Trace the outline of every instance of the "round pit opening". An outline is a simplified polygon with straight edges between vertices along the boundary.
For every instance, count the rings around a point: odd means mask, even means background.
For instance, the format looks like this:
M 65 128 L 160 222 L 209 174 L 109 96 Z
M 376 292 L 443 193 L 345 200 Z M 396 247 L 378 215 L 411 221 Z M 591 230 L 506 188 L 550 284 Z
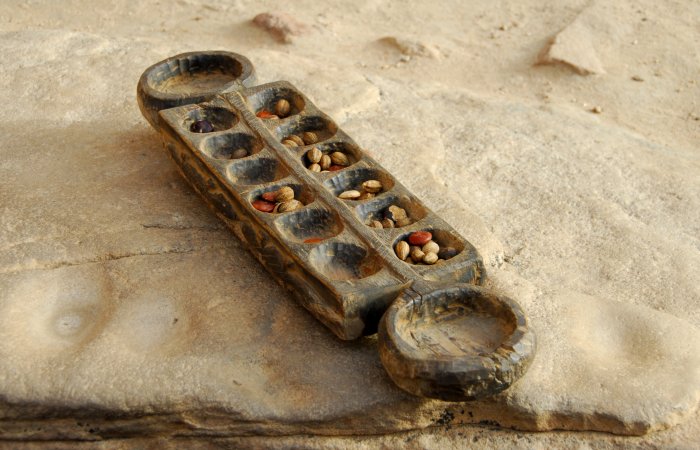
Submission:
M 289 240 L 307 244 L 315 244 L 339 234 L 343 229 L 342 222 L 337 213 L 329 211 L 325 209 L 313 208 L 305 208 L 305 209 L 287 214 L 277 220 L 275 224 L 280 233 Z
M 356 207 L 356 213 L 360 220 L 368 226 L 372 226 L 373 221 L 381 222 L 387 219 L 391 220 L 391 226 L 387 226 L 386 221 L 381 229 L 392 228 L 400 228 L 422 220 L 427 214 L 425 207 L 416 199 L 404 195 L 400 196 L 389 195 L 391 196 L 381 197 L 376 200 L 361 204 Z M 404 210 L 408 220 L 398 220 L 394 217 L 393 210 L 388 209 L 393 206 L 396 206 Z
M 275 159 L 267 157 L 259 158 L 245 158 L 234 163 L 229 167 L 228 172 L 230 178 L 235 184 L 251 185 L 272 182 L 286 177 L 288 174 L 285 168 Z
M 328 278 L 334 280 L 352 280 L 361 279 L 373 275 L 381 269 L 381 261 L 377 255 L 371 254 L 365 249 L 353 244 L 337 242 L 323 243 L 312 250 L 309 255 L 309 262 L 316 270 Z
M 237 123 L 238 119 L 236 115 L 230 110 L 223 108 L 211 106 L 202 106 L 189 112 L 186 117 L 183 124 L 184 128 L 193 133 L 204 133 L 224 131 L 230 129 Z
M 152 89 L 167 94 L 182 96 L 197 96 L 219 92 L 227 88 L 244 75 L 244 64 L 249 62 L 237 59 L 232 53 L 198 53 L 184 54 L 165 61 L 159 65 L 150 70 L 147 80 L 148 86 Z
M 285 87 L 272 87 L 257 93 L 249 97 L 247 101 L 251 108 L 259 118 L 264 119 L 276 118 L 271 116 L 275 116 L 278 120 L 297 115 L 305 109 L 305 102 L 302 96 L 297 92 L 292 89 Z M 279 100 L 286 100 L 289 105 L 289 111 L 284 114 L 280 115 L 277 107 Z
M 262 149 L 263 145 L 261 141 L 251 134 L 243 133 L 228 133 L 210 137 L 205 140 L 203 144 L 204 151 L 214 158 L 219 159 L 239 159 L 247 157 L 257 153 Z
M 295 139 L 291 136 L 295 136 L 299 139 L 302 139 L 305 132 L 313 132 L 316 136 L 316 142 L 308 142 L 304 141 L 304 145 L 316 145 L 334 136 L 338 129 L 336 124 L 330 120 L 320 116 L 308 116 L 296 121 L 282 125 L 276 131 L 280 142 L 289 139 Z
M 394 185 L 393 179 L 386 173 L 376 169 L 363 168 L 351 170 L 343 171 L 336 176 L 324 182 L 324 186 L 336 196 L 340 196 L 343 193 L 349 191 L 356 191 L 363 193 L 363 188 L 362 184 L 367 181 L 374 180 L 381 182 L 381 190 L 373 194 L 372 198 L 392 189 Z M 366 198 L 350 199 L 351 200 L 363 200 Z

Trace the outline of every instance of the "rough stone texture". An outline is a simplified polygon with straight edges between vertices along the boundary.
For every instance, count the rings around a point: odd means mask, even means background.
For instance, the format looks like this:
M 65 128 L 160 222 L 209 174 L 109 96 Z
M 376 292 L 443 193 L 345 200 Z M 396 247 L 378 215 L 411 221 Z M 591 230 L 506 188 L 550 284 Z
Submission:
M 649 1 L 586 5 L 573 1 L 557 11 L 527 2 L 437 8 L 417 2 L 410 8 L 371 1 L 336 5 L 289 4 L 290 14 L 315 24 L 315 35 L 283 48 L 251 30 L 250 19 L 273 4 L 187 1 L 160 7 L 131 4 L 124 15 L 115 15 L 110 2 L 70 3 L 32 8 L 20 1 L 0 4 L 1 103 L 0 181 L 0 433 L 3 438 L 97 438 L 158 435 L 146 445 L 198 445 L 202 448 L 407 445 L 441 448 L 460 447 L 466 438 L 486 446 L 550 447 L 571 445 L 695 447 L 698 433 L 700 290 L 700 205 L 698 95 L 697 5 L 658 5 Z M 486 258 L 493 287 L 519 301 L 530 316 L 541 344 L 530 371 L 511 390 L 494 400 L 465 406 L 413 399 L 396 389 L 382 370 L 373 338 L 342 344 L 276 287 L 177 175 L 155 135 L 140 116 L 134 96 L 137 77 L 149 64 L 180 51 L 220 47 L 247 55 L 257 67 L 262 82 L 289 78 L 378 160 L 476 246 Z M 547 37 L 583 14 L 607 76 L 582 79 L 556 67 L 530 67 Z M 397 65 L 371 46 L 378 37 L 399 34 L 446 49 L 444 59 L 417 58 Z M 637 439 L 578 433 L 531 434 L 457 425 L 482 421 L 527 429 L 601 430 L 637 435 L 687 420 L 681 425 Z M 430 426 L 442 428 L 381 437 L 367 435 Z M 221 436 L 209 441 L 162 441 L 172 436 Z M 120 440 L 91 447 L 140 445 L 141 441 Z M 299 437 L 307 433 L 358 435 L 353 437 Z M 246 433 L 285 435 L 276 437 L 232 437 Z M 601 105 L 604 114 L 589 114 L 591 104 Z M 629 81 L 637 73 L 645 83 Z M 518 27 L 499 27 L 514 20 Z

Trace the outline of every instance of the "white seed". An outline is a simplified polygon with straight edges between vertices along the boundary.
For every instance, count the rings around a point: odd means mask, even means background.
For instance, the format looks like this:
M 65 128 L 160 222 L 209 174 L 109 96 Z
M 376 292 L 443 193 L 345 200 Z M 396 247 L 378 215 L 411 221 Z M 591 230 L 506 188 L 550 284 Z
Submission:
M 307 158 L 308 159 L 310 163 L 319 163 L 323 154 L 317 147 L 313 147 L 313 148 L 309 150 L 306 154 Z
M 362 192 L 361 196 L 360 196 L 359 200 L 363 200 L 370 199 L 375 197 L 375 194 L 367 192 Z
M 349 191 L 345 191 L 338 195 L 338 197 L 342 199 L 346 199 L 355 200 L 359 198 L 361 194 L 359 191 L 355 190 L 347 190 Z
M 318 142 L 318 138 L 317 134 L 311 131 L 308 131 L 303 133 L 301 137 L 303 141 L 306 145 L 314 144 Z
M 302 207 L 303 207 L 303 205 L 300 201 L 293 199 L 280 203 L 278 208 L 278 212 L 281 213 L 293 211 Z
M 411 224 L 412 223 L 411 219 L 407 218 L 396 219 L 396 226 L 399 227 L 403 227 Z
M 405 260 L 409 254 L 409 245 L 406 241 L 401 241 L 396 245 L 395 250 L 396 254 L 400 260 Z
M 427 253 L 431 252 L 437 254 L 440 250 L 440 249 L 439 245 L 435 242 L 431 240 L 422 247 L 423 253 Z
M 386 218 L 381 221 L 383 228 L 394 228 L 394 222 L 390 219 L 389 219 Z
M 329 155 L 324 154 L 321 158 L 319 162 L 320 167 L 321 165 L 322 170 L 326 170 L 332 165 L 332 161 Z
M 383 187 L 382 183 L 380 181 L 376 180 L 369 180 L 362 183 L 362 187 L 366 192 L 373 193 L 378 193 L 382 191 Z
M 304 146 L 305 144 L 304 142 L 299 136 L 295 135 L 291 134 L 293 135 L 289 135 L 286 139 L 294 141 L 297 145 L 298 146 Z
M 332 163 L 336 165 L 343 166 L 347 166 L 349 165 L 349 161 L 347 157 L 344 153 L 338 152 L 333 152 L 330 156 Z
M 298 147 L 298 144 L 292 140 L 288 139 L 284 139 L 282 142 L 283 145 L 290 148 L 294 148 Z
M 315 164 L 311 164 L 308 168 L 313 172 L 321 172 L 321 168 L 319 164 L 313 163 Z
M 275 107 L 275 114 L 280 117 L 286 117 L 289 113 L 291 109 L 291 106 L 289 102 L 285 99 L 281 99 L 276 102 Z
M 275 201 L 278 202 L 285 202 L 294 199 L 295 195 L 295 194 L 294 190 L 290 187 L 288 186 L 284 186 L 277 191 L 275 195 Z
M 431 265 L 436 263 L 439 258 L 438 258 L 437 254 L 436 254 L 432 252 L 428 252 L 427 254 L 426 252 L 422 260 L 425 264 Z
M 371 220 L 370 226 L 374 228 L 379 228 L 379 229 L 383 228 L 382 224 L 381 222 L 377 220 L 373 220 L 372 222 Z

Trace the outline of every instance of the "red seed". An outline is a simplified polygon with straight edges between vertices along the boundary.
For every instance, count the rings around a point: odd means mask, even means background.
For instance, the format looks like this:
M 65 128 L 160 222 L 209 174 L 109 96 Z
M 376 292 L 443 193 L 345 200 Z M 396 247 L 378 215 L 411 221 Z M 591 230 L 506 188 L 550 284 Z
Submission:
M 269 202 L 275 202 L 276 194 L 275 190 L 270 192 L 266 192 L 261 195 L 264 201 L 265 200 Z
M 305 243 L 317 243 L 323 241 L 323 239 L 321 238 L 309 238 L 303 241 Z
M 262 110 L 260 110 L 256 115 L 258 118 L 265 119 L 271 118 L 273 115 L 272 113 L 264 109 Z
M 274 203 L 263 200 L 256 200 L 252 202 L 253 207 L 258 210 L 263 212 L 267 212 L 268 213 L 273 211 L 275 206 L 275 204 Z
M 432 233 L 425 231 L 417 231 L 408 236 L 408 240 L 411 245 L 417 245 L 422 246 L 429 242 L 432 238 Z
M 331 165 L 328 170 L 331 171 L 336 171 L 341 170 L 345 168 L 344 166 L 336 165 Z

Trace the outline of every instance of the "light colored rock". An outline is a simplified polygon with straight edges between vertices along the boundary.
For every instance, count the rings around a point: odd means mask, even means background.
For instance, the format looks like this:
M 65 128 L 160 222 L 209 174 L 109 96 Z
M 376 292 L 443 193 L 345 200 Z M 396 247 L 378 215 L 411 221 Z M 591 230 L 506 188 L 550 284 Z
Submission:
M 3 86 L 0 131 L 0 414 L 3 439 L 67 437 L 82 439 L 142 435 L 220 436 L 220 446 L 461 447 L 467 438 L 491 447 L 634 446 L 694 447 L 699 415 L 667 431 L 636 438 L 566 433 L 529 434 L 457 425 L 482 421 L 528 429 L 596 429 L 630 434 L 650 431 L 680 422 L 697 408 L 699 301 L 697 129 L 679 118 L 692 109 L 693 36 L 692 14 L 676 4 L 661 6 L 645 1 L 587 7 L 585 24 L 609 74 L 594 85 L 572 85 L 568 78 L 529 73 L 515 62 L 529 60 L 548 31 L 530 4 L 436 9 L 420 2 L 385 15 L 377 3 L 336 4 L 323 12 L 328 19 L 316 37 L 297 41 L 295 54 L 280 53 L 278 45 L 251 39 L 250 27 L 231 27 L 231 17 L 251 18 L 251 3 L 231 3 L 226 6 L 173 2 L 165 11 L 132 3 L 130 19 L 115 17 L 105 3 L 95 2 L 89 10 L 68 3 L 29 10 L 20 2 L 0 5 Z M 415 193 L 461 231 L 486 256 L 493 287 L 519 300 L 529 313 L 541 347 L 529 373 L 507 393 L 489 402 L 463 405 L 418 401 L 395 389 L 382 370 L 372 338 L 342 344 L 276 287 L 181 180 L 137 110 L 133 87 L 142 70 L 156 60 L 192 48 L 226 48 L 251 57 L 263 82 L 285 77 L 301 88 Z M 415 58 L 409 70 L 373 70 L 380 60 L 361 62 L 367 43 L 420 19 L 417 42 L 438 42 L 450 50 L 450 59 Z M 631 5 L 654 16 L 641 29 L 637 46 L 627 48 Z M 502 23 L 509 14 L 520 14 L 519 25 L 494 41 L 481 39 L 484 24 Z M 432 424 L 454 428 L 447 431 L 418 431 L 373 438 L 366 434 L 426 427 Z M 627 68 L 641 61 L 651 61 L 634 71 L 648 81 L 631 84 Z M 602 105 L 606 114 L 590 115 L 580 99 Z M 529 96 L 544 86 L 551 89 L 546 105 Z M 298 438 L 309 433 L 354 434 L 361 437 Z M 294 17 L 314 16 L 315 11 L 289 4 Z M 161 445 L 210 445 L 189 440 L 154 442 Z M 245 433 L 266 433 L 293 437 L 233 437 Z M 563 23 L 570 18 L 553 12 L 552 23 Z M 663 79 L 647 74 L 656 67 L 664 69 Z M 600 35 L 614 43 L 601 46 Z
M 558 63 L 567 65 L 581 75 L 600 74 L 606 73 L 602 64 L 591 41 L 590 31 L 584 24 L 579 21 L 574 21 L 558 34 L 544 47 L 537 60 L 537 64 L 553 64 Z
M 302 35 L 308 30 L 307 26 L 288 14 L 282 13 L 261 13 L 254 17 L 253 23 L 269 33 L 277 40 L 282 43 L 292 43 L 293 37 Z
M 427 44 L 420 41 L 404 38 L 392 36 L 388 36 L 378 40 L 378 42 L 383 45 L 393 48 L 403 55 L 411 57 L 417 57 L 440 58 L 440 51 L 433 45 Z

